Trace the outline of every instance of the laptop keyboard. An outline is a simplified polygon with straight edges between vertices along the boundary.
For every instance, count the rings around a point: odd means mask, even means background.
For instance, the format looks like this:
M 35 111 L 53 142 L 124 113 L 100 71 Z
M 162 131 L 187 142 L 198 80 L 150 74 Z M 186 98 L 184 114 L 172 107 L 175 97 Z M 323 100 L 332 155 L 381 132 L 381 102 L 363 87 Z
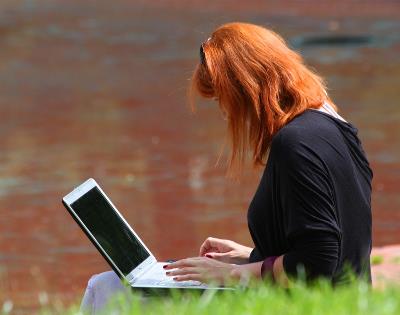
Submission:
M 185 281 L 179 282 L 169 279 L 144 279 L 146 280 L 141 280 L 140 283 L 136 283 L 138 284 L 148 286 L 153 286 L 172 287 L 187 287 L 200 286 L 204 285 L 203 283 L 196 281 Z
M 142 277 L 138 278 L 132 286 L 137 287 L 143 286 L 144 287 L 149 287 L 153 286 L 155 287 L 178 288 L 197 287 L 206 289 L 207 285 L 198 281 L 191 281 L 193 280 L 179 282 L 172 279 L 172 277 L 166 276 L 165 270 L 161 267 L 165 264 L 163 263 L 157 263 Z

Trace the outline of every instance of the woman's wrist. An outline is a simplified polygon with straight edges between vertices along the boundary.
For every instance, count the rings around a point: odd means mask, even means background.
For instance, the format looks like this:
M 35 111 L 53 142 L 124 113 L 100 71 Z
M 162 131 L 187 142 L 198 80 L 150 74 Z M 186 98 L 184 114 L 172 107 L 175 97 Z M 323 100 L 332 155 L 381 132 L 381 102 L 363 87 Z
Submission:
M 253 249 L 253 248 L 245 246 L 244 245 L 244 250 L 246 259 L 249 260 L 251 253 Z
M 240 258 L 238 257 L 236 261 L 237 261 L 237 263 L 241 265 L 250 263 L 249 262 L 249 259 L 252 251 L 253 249 L 249 247 L 241 245 L 240 251 L 242 254 L 241 253 Z
M 244 265 L 241 265 L 231 264 L 231 270 L 229 275 L 232 280 L 236 281 L 240 281 L 240 280 L 242 276 L 242 272 L 241 267 Z
M 253 278 L 260 279 L 261 277 L 261 271 L 260 273 L 262 262 L 258 262 L 256 263 L 247 264 L 239 265 L 232 265 L 232 270 L 231 268 L 230 275 L 231 279 L 237 281 L 241 281 L 245 279 Z
M 231 264 L 231 268 L 229 274 L 230 279 L 234 281 L 240 282 L 251 278 L 260 279 L 264 278 L 263 272 L 265 272 L 263 265 L 265 261 L 260 261 L 260 262 L 241 265 Z M 284 287 L 288 287 L 289 281 L 284 270 L 283 263 L 283 255 L 281 256 L 277 256 L 273 258 L 269 259 L 270 265 L 272 269 L 268 269 L 270 274 L 273 278 L 273 280 Z

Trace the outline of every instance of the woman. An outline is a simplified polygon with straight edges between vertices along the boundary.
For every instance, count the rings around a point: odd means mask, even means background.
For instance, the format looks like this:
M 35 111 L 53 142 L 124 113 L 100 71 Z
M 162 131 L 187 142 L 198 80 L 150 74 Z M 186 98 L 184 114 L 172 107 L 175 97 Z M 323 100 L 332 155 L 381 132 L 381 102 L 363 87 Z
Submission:
M 231 23 L 218 28 L 206 42 L 201 45 L 200 62 L 193 75 L 192 90 L 197 91 L 204 97 L 217 99 L 220 107 L 227 120 L 232 146 L 229 169 L 237 172 L 243 164 L 245 155 L 250 148 L 254 165 L 266 165 L 263 174 L 248 211 L 248 224 L 255 247 L 250 248 L 228 240 L 209 238 L 201 245 L 199 257 L 183 259 L 165 266 L 167 273 L 177 281 L 192 280 L 211 282 L 239 281 L 250 276 L 257 278 L 269 277 L 282 285 L 287 285 L 288 278 L 304 271 L 307 278 L 325 277 L 336 283 L 346 281 L 345 275 L 347 268 L 356 274 L 371 279 L 369 258 L 371 247 L 371 187 L 372 173 L 357 135 L 357 129 L 336 113 L 337 107 L 327 95 L 322 79 L 306 67 L 298 54 L 288 48 L 282 38 L 270 30 L 251 24 Z M 124 288 L 113 271 L 91 277 L 82 304 L 82 309 L 94 314 L 104 306 L 112 294 Z
M 371 181 L 373 175 L 357 135 L 357 129 L 336 113 L 337 107 L 328 96 L 322 79 L 305 66 L 300 55 L 288 48 L 282 38 L 272 31 L 256 25 L 240 23 L 230 23 L 217 28 L 200 49 L 200 62 L 193 75 L 192 90 L 200 93 L 203 97 L 216 99 L 227 120 L 229 134 L 232 142 L 229 170 L 240 170 L 248 150 L 251 150 L 254 165 L 266 165 L 257 190 L 248 210 L 248 225 L 255 247 L 250 248 L 228 240 L 209 238 L 201 245 L 199 257 L 183 259 L 165 266 L 167 273 L 177 281 L 193 280 L 224 283 L 241 279 L 250 275 L 256 278 L 270 277 L 286 286 L 289 277 L 297 277 L 301 271 L 309 279 L 320 277 L 330 278 L 333 283 L 344 282 L 347 269 L 360 276 L 366 276 L 370 281 L 371 219 Z

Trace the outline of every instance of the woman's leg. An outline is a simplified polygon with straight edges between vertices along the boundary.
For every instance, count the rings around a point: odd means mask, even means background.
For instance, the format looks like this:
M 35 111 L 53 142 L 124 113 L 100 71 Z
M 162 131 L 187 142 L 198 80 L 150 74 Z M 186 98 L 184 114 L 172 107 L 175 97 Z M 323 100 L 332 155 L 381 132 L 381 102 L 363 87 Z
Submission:
M 99 274 L 93 275 L 88 282 L 88 283 L 81 305 L 81 310 L 86 314 L 94 315 L 99 313 L 104 306 L 108 303 L 110 299 L 115 293 L 120 293 L 127 289 L 122 285 L 121 281 L 115 273 L 114 271 L 108 271 Z

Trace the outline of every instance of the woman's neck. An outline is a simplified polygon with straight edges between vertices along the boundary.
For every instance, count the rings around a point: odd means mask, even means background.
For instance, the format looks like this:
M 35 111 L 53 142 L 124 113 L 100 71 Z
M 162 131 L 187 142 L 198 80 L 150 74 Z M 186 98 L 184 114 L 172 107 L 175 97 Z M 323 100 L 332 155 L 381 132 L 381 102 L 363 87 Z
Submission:
M 316 110 L 318 110 L 324 112 L 328 114 L 345 122 L 348 122 L 341 116 L 340 116 L 328 102 L 324 102 L 322 106 Z

